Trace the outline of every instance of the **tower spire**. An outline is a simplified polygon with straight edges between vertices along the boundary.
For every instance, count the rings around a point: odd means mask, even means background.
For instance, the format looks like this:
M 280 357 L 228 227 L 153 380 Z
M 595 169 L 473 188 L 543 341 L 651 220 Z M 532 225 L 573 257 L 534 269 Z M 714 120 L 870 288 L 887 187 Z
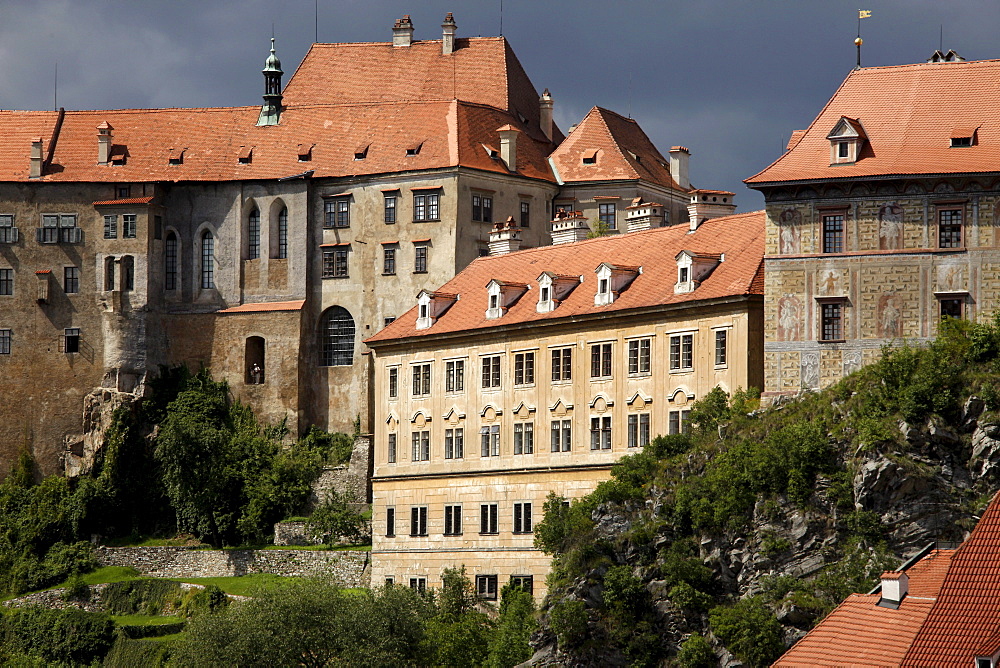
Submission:
M 280 115 L 282 108 L 281 80 L 283 73 L 280 62 L 276 55 L 275 46 L 275 39 L 272 35 L 270 52 L 262 72 L 265 82 L 265 91 L 263 97 L 264 103 L 257 124 L 258 126 L 277 125 L 280 121 Z

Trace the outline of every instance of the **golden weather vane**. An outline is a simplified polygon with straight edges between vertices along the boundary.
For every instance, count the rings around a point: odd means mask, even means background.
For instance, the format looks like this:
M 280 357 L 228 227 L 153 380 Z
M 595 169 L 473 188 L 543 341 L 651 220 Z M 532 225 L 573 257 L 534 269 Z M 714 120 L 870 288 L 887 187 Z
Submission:
M 872 14 L 872 10 L 862 10 L 858 9 L 858 31 L 855 43 L 857 50 L 857 60 L 856 67 L 861 68 L 861 48 L 863 41 L 860 35 L 861 19 L 870 18 Z

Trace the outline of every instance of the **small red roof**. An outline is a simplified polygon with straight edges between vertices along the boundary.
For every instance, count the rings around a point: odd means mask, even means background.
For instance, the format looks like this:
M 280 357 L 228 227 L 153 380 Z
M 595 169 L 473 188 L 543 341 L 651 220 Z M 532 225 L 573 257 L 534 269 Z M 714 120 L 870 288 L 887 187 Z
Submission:
M 282 311 L 297 311 L 302 309 L 305 300 L 296 300 L 294 301 L 255 303 L 250 303 L 221 310 L 217 312 L 221 314 L 246 313 Z
M 124 205 L 147 204 L 153 200 L 153 196 L 146 197 L 139 197 L 97 201 L 93 202 L 93 206 L 105 206 Z

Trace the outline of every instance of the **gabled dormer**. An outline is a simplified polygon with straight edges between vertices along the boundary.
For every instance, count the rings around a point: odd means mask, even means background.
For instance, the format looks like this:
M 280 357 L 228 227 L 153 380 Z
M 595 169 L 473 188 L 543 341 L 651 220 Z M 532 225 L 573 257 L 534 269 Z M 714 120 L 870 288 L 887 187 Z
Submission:
M 418 305 L 418 313 L 415 327 L 419 330 L 431 327 L 438 318 L 442 315 L 459 299 L 459 295 L 455 294 L 423 290 L 417 295 Z
M 508 282 L 493 279 L 487 284 L 488 298 L 488 307 L 485 313 L 486 319 L 496 319 L 502 317 L 509 307 L 515 303 L 529 288 L 527 284 Z
M 595 293 L 594 304 L 598 306 L 612 304 L 620 293 L 626 289 L 629 285 L 642 271 L 641 267 L 634 266 L 616 265 L 605 262 L 599 265 L 596 270 L 597 280 L 597 292 Z
M 724 254 L 718 254 L 696 253 L 692 251 L 683 250 L 675 256 L 677 264 L 677 282 L 674 289 L 675 294 L 681 294 L 693 292 L 701 282 L 706 279 L 724 259 Z
M 859 120 L 843 116 L 826 138 L 831 142 L 831 164 L 853 164 L 858 160 L 864 143 L 867 137 Z
M 553 311 L 573 290 L 581 281 L 582 277 L 561 275 L 545 271 L 537 279 L 539 286 L 539 296 L 535 312 L 544 313 Z

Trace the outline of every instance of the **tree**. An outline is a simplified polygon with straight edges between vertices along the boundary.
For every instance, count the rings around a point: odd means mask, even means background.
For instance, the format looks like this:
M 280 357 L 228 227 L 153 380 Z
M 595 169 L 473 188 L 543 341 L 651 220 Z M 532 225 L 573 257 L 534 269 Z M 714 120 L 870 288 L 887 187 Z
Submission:
M 732 606 L 720 606 L 712 609 L 710 613 L 710 625 L 713 632 L 738 658 L 752 666 L 766 666 L 779 657 L 784 650 L 781 626 L 771 611 L 758 596 L 741 600 Z
M 481 666 L 486 661 L 493 625 L 488 615 L 478 609 L 482 605 L 463 565 L 460 569 L 445 569 L 442 574 L 442 585 L 437 606 L 437 614 L 427 622 L 427 644 L 435 666 L 453 666 L 457 668 L 467 666 Z
M 486 664 L 489 668 L 510 668 L 531 658 L 532 652 L 529 642 L 531 635 L 539 626 L 535 618 L 535 606 L 533 596 L 514 584 L 507 584 L 501 592 L 500 614 L 494 634 L 489 646 L 489 654 Z

